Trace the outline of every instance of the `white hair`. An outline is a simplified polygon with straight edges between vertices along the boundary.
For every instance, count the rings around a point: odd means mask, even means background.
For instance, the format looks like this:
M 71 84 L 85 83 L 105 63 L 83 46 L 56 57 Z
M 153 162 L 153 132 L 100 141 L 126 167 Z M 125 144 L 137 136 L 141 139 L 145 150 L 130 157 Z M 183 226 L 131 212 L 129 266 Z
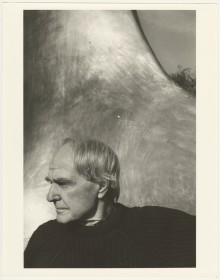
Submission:
M 107 184 L 109 188 L 107 194 L 110 199 L 117 201 L 120 193 L 120 186 L 119 181 L 120 171 L 120 167 L 118 158 L 114 151 L 106 144 L 96 139 L 91 139 L 89 138 L 79 139 L 68 138 L 64 140 L 63 144 L 70 144 L 73 149 L 73 157 L 75 168 L 79 175 L 83 177 L 87 180 L 96 183 L 100 185 Z

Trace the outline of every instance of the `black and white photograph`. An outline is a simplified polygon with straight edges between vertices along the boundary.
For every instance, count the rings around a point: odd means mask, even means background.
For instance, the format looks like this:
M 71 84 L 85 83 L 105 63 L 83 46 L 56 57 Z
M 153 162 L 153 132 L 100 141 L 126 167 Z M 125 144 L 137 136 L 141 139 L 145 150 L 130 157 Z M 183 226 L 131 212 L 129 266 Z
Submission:
M 96 277 L 124 279 L 140 277 L 161 279 L 165 278 L 186 279 L 191 277 L 218 278 L 218 166 L 217 118 L 218 114 L 218 28 L 217 3 L 209 4 L 202 0 L 200 4 L 190 3 L 121 4 L 79 3 L 3 3 L 3 39 L 2 152 L 2 232 L 0 276 L 41 280 L 48 278 L 63 279 L 67 277 L 89 279 Z
M 196 35 L 196 12 L 192 10 L 187 11 L 85 10 L 66 11 L 24 10 L 24 171 L 25 237 L 24 268 L 105 268 L 196 267 L 196 220 L 195 216 L 196 196 L 196 93 L 195 55 Z

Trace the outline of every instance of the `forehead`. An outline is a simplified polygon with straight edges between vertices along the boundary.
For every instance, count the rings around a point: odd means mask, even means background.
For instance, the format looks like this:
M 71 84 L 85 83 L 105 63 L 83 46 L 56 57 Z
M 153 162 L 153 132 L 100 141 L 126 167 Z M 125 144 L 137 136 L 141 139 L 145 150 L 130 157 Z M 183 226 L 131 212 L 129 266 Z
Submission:
M 70 144 L 65 144 L 57 151 L 52 160 L 48 169 L 54 172 L 58 172 L 55 170 L 60 170 L 60 173 L 62 170 L 62 173 L 67 172 L 65 173 L 72 172 L 73 172 L 74 168 L 73 154 L 73 150 Z
M 73 170 L 63 169 L 56 168 L 58 169 L 51 169 L 50 167 L 48 174 L 48 178 L 50 178 L 50 180 L 61 179 L 59 178 L 66 179 L 70 179 L 70 180 L 74 179 L 74 180 L 78 178 L 79 177 L 77 173 Z

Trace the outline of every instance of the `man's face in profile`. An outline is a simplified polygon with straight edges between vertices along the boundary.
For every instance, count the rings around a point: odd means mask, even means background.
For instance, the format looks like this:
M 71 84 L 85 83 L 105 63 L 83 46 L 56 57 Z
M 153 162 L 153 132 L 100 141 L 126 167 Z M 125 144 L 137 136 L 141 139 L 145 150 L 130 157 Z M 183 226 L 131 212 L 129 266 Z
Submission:
M 73 152 L 71 148 L 70 144 L 65 144 L 58 151 L 55 155 L 50 165 L 48 175 L 45 179 L 52 185 L 48 193 L 47 198 L 48 202 L 53 202 L 56 209 L 57 215 L 57 221 L 61 223 L 67 223 L 74 220 L 78 220 L 92 217 L 96 210 L 98 202 L 98 192 L 99 188 L 98 184 L 93 183 L 88 181 L 81 176 L 76 172 L 73 160 Z

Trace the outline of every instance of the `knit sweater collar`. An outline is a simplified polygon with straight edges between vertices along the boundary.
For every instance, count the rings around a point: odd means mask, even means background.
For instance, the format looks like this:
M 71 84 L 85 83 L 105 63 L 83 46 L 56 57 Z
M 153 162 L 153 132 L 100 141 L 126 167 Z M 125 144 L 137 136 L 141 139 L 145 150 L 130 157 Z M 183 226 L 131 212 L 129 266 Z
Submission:
M 78 224 L 76 220 L 67 224 L 60 224 L 58 225 L 64 229 L 66 229 L 70 232 L 73 232 L 78 233 L 83 235 L 90 234 L 95 234 L 102 233 L 116 227 L 119 223 L 120 224 L 123 219 L 127 207 L 119 203 L 116 203 L 115 209 L 106 220 L 101 221 L 97 223 L 92 226 L 86 226 Z

